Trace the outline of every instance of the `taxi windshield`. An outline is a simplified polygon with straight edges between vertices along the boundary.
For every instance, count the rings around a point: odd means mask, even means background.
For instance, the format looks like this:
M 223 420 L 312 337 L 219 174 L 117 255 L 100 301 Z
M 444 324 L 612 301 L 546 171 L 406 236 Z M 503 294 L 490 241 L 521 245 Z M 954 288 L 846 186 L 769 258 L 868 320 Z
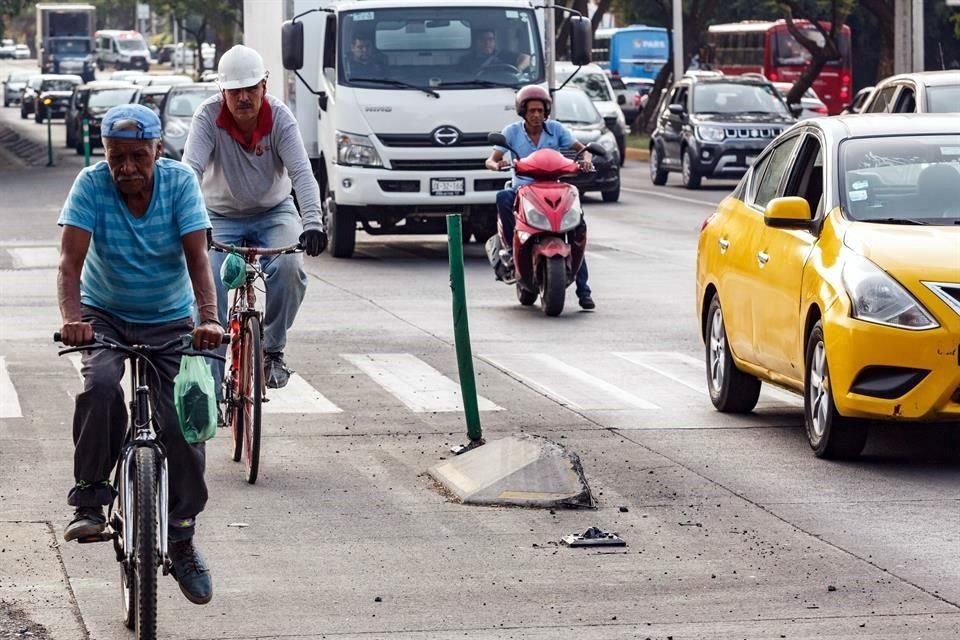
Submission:
M 850 139 L 841 145 L 840 200 L 843 212 L 852 220 L 891 224 L 931 224 L 935 225 L 956 224 L 960 221 L 960 135 L 928 135 L 924 136 L 893 136 Z

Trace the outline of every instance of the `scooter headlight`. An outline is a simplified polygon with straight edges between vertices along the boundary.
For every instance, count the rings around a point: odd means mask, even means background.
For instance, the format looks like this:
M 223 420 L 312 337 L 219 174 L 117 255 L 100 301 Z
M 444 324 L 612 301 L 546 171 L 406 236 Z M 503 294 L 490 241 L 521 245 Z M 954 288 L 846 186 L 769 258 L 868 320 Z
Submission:
M 527 198 L 523 198 L 523 208 L 527 224 L 538 229 L 549 231 L 552 230 L 552 226 L 548 218 L 534 206 L 532 202 Z
M 559 232 L 566 232 L 575 228 L 580 224 L 582 217 L 582 208 L 578 193 L 574 198 L 573 202 L 569 210 L 564 215 L 561 221 Z

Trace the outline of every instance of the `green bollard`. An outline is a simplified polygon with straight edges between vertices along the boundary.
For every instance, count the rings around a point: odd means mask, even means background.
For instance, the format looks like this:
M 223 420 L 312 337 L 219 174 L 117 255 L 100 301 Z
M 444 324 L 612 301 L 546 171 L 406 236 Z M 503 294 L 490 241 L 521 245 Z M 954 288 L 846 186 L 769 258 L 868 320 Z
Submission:
M 50 167 L 54 166 L 53 156 L 52 135 L 52 113 L 50 107 L 52 105 L 52 101 L 47 100 L 44 104 L 48 107 L 47 114 L 47 122 L 48 144 L 48 162 L 46 166 Z
M 90 146 L 89 123 L 88 119 L 84 118 L 82 122 L 82 136 L 84 152 L 85 166 L 90 167 L 90 155 L 91 151 Z
M 453 296 L 453 311 L 455 342 L 462 397 L 466 416 L 470 444 L 458 451 L 461 453 L 470 448 L 483 444 L 469 332 L 465 288 L 463 257 L 462 223 L 460 214 L 446 215 L 448 235 L 448 247 L 450 270 L 450 285 Z

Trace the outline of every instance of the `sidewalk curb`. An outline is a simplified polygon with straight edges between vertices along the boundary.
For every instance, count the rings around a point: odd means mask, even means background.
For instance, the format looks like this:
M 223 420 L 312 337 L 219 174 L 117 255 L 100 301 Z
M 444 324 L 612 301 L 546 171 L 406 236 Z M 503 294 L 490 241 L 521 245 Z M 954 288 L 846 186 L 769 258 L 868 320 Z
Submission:
M 626 150 L 626 158 L 630 160 L 640 160 L 645 161 L 649 160 L 649 150 L 645 149 L 641 149 L 628 147 Z

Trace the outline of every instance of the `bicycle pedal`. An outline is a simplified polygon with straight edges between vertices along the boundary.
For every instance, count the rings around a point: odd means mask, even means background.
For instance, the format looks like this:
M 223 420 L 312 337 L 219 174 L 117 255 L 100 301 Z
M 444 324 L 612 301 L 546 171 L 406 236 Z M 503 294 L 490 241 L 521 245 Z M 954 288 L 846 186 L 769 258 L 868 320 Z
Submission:
M 92 536 L 88 536 L 76 539 L 76 543 L 85 544 L 112 541 L 117 535 L 115 532 L 106 530 L 98 534 Z

